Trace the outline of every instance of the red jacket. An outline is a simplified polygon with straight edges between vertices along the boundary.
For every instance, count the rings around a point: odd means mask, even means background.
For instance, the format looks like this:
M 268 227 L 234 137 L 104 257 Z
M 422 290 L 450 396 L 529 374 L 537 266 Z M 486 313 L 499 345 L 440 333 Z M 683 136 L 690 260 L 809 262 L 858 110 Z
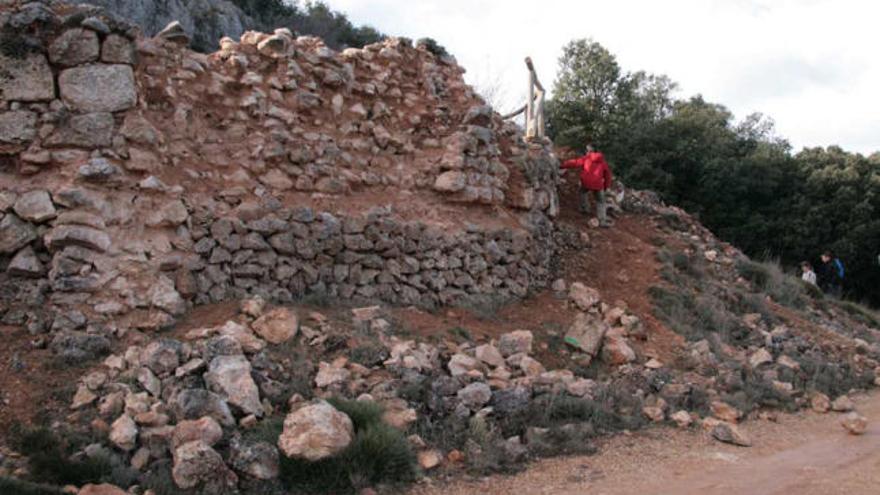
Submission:
M 612 184 L 612 177 L 610 169 L 602 153 L 594 151 L 588 153 L 582 157 L 568 160 L 561 164 L 561 168 L 581 168 L 580 178 L 583 189 L 598 191 L 609 189 Z

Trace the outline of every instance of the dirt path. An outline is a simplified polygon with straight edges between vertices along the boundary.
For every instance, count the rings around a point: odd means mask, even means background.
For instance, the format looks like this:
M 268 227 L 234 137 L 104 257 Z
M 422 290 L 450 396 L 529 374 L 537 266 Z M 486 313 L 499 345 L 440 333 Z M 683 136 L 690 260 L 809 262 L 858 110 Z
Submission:
M 751 421 L 743 425 L 755 444 L 750 448 L 740 448 L 717 443 L 701 432 L 659 428 L 629 436 L 621 435 L 604 442 L 597 456 L 545 460 L 534 464 L 527 471 L 511 477 L 497 476 L 475 482 L 456 482 L 451 484 L 417 488 L 412 495 L 498 494 L 611 495 L 711 495 L 731 494 L 772 495 L 798 494 L 803 495 L 877 495 L 880 482 L 880 392 L 855 398 L 859 411 L 869 419 L 869 431 L 859 438 L 846 434 L 839 424 L 840 415 L 806 412 L 795 415 L 780 415 L 779 422 Z

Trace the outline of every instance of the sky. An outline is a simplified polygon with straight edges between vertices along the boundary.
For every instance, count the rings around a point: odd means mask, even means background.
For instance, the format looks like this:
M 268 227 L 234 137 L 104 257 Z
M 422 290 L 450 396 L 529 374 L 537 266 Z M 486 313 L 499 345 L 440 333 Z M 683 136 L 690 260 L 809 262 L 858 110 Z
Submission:
M 431 37 L 447 48 L 468 71 L 464 78 L 477 88 L 498 88 L 501 111 L 524 104 L 527 85 L 524 57 L 532 56 L 544 87 L 552 87 L 562 47 L 572 39 L 591 38 L 613 52 L 624 71 L 644 71 L 666 75 L 679 84 L 678 98 L 701 94 L 709 101 L 727 106 L 739 120 L 756 111 L 773 118 L 778 135 L 790 141 L 796 151 L 804 147 L 838 145 L 848 150 L 869 154 L 880 149 L 880 29 L 876 28 L 880 14 L 880 2 L 868 0 L 614 0 L 328 0 L 332 8 L 346 13 L 355 25 L 368 24 L 388 34 L 412 38 Z

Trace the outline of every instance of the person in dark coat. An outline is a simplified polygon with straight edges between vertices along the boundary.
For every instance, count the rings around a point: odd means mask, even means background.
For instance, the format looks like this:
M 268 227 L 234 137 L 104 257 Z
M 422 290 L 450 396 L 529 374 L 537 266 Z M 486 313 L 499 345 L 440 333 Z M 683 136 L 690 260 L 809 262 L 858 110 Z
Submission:
M 843 278 L 841 272 L 841 268 L 842 264 L 836 259 L 831 251 L 826 251 L 821 256 L 821 261 L 816 272 L 819 286 L 825 293 L 840 297 L 842 294 L 842 284 Z

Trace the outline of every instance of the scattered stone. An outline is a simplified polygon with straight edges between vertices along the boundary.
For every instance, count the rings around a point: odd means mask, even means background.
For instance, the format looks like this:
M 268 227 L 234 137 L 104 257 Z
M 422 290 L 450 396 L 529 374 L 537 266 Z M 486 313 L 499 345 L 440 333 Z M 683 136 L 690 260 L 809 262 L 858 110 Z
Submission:
M 665 413 L 663 408 L 655 406 L 643 406 L 642 411 L 643 415 L 650 420 L 657 423 L 661 422 L 665 420 Z
M 831 409 L 836 412 L 849 412 L 855 410 L 855 405 L 853 401 L 846 395 L 842 395 L 837 398 L 831 403 Z
M 176 370 L 180 364 L 180 355 L 182 350 L 182 346 L 178 341 L 170 339 L 161 339 L 150 342 L 143 350 L 140 354 L 140 362 L 160 377 L 168 376 Z
M 569 298 L 576 307 L 582 311 L 587 311 L 599 303 L 601 299 L 599 292 L 595 289 L 587 286 L 579 282 L 573 282 L 569 288 Z
M 77 493 L 77 495 L 127 495 L 127 492 L 111 484 L 85 484 Z
M 227 398 L 229 404 L 239 409 L 245 414 L 253 414 L 259 417 L 263 415 L 263 408 L 260 400 L 258 388 L 251 375 L 251 366 L 248 360 L 242 355 L 235 355 L 231 356 L 217 356 L 210 363 L 208 372 L 204 374 L 206 383 L 214 391 L 221 394 Z
M 175 483 L 179 488 L 186 489 L 194 488 L 200 485 L 206 485 L 205 488 L 212 487 L 216 489 L 220 487 L 234 488 L 238 481 L 237 477 L 225 464 L 222 457 L 211 446 L 201 441 L 193 441 L 177 447 L 173 452 L 173 463 L 172 475 Z
M 687 428 L 692 424 L 693 420 L 691 416 L 687 411 L 683 410 L 679 410 L 671 415 L 670 419 L 675 422 L 678 427 L 683 428 Z
M 457 395 L 462 404 L 472 410 L 477 410 L 481 408 L 491 400 L 492 394 L 490 387 L 486 384 L 481 382 L 475 382 L 458 391 Z
M 773 363 L 773 357 L 766 349 L 762 348 L 753 353 L 749 358 L 749 364 L 751 368 L 756 369 L 762 365 L 765 364 Z
M 423 450 L 418 453 L 417 456 L 418 461 L 421 468 L 426 471 L 436 468 L 443 462 L 443 455 L 440 451 L 433 450 Z
M 267 303 L 261 296 L 257 296 L 244 300 L 241 305 L 241 312 L 246 315 L 254 318 L 258 318 L 262 315 Z
M 608 330 L 608 325 L 602 320 L 594 316 L 584 313 L 578 313 L 564 338 L 565 343 L 591 356 L 596 356 L 602 344 L 605 334 Z
M 605 336 L 602 351 L 602 357 L 603 361 L 612 366 L 617 366 L 633 362 L 637 359 L 634 351 L 629 345 L 625 337 L 619 334 L 608 332 Z
M 447 366 L 450 373 L 453 377 L 464 375 L 471 371 L 478 370 L 481 368 L 480 362 L 474 358 L 460 353 L 452 356 Z
M 110 352 L 110 341 L 104 336 L 82 332 L 70 331 L 65 331 L 55 334 L 50 345 L 50 349 L 60 358 L 67 362 L 72 362 L 80 363 L 90 361 L 98 358 Z
M 534 338 L 532 332 L 527 330 L 519 330 L 504 334 L 500 338 L 498 344 L 498 349 L 505 358 L 516 354 L 530 354 L 532 351 L 532 345 Z
M 733 424 L 721 421 L 711 429 L 711 433 L 714 438 L 722 442 L 739 446 L 750 447 L 752 444 L 751 440 Z
M 855 412 L 848 412 L 841 420 L 841 424 L 851 435 L 861 435 L 865 433 L 867 429 L 867 419 Z
M 477 346 L 475 350 L 475 355 L 477 359 L 491 366 L 496 367 L 504 366 L 505 362 L 504 358 L 498 348 L 490 344 L 482 344 L 484 345 Z
M 138 429 L 134 420 L 126 414 L 124 414 L 112 423 L 109 439 L 115 446 L 125 451 L 130 451 L 135 448 L 137 441 Z
M 314 462 L 334 455 L 342 451 L 351 443 L 354 433 L 353 425 L 349 417 L 324 401 L 318 401 L 290 413 L 285 419 L 282 433 L 278 441 L 279 448 L 287 457 L 300 458 Z
M 281 344 L 293 338 L 297 333 L 299 326 L 296 314 L 284 307 L 279 307 L 263 315 L 252 324 L 253 329 L 255 333 L 270 343 L 275 344 Z
M 210 446 L 212 446 L 219 442 L 223 435 L 222 429 L 219 423 L 213 418 L 208 415 L 197 420 L 188 420 L 180 421 L 175 427 L 171 439 L 171 448 L 173 450 L 182 445 L 194 441 L 201 441 Z
M 93 403 L 98 399 L 97 395 L 84 384 L 79 386 L 72 400 L 71 409 L 76 410 Z
M 266 442 L 259 442 L 252 444 L 233 444 L 230 463 L 235 471 L 246 477 L 259 480 L 270 480 L 278 477 L 280 470 L 280 461 L 278 451 L 276 447 Z
M 826 395 L 819 392 L 815 392 L 810 399 L 810 405 L 812 410 L 819 413 L 827 413 L 831 408 L 831 403 L 830 398 Z
M 742 416 L 742 412 L 730 405 L 722 401 L 716 401 L 718 400 L 710 402 L 710 409 L 714 417 L 729 423 L 737 423 Z

